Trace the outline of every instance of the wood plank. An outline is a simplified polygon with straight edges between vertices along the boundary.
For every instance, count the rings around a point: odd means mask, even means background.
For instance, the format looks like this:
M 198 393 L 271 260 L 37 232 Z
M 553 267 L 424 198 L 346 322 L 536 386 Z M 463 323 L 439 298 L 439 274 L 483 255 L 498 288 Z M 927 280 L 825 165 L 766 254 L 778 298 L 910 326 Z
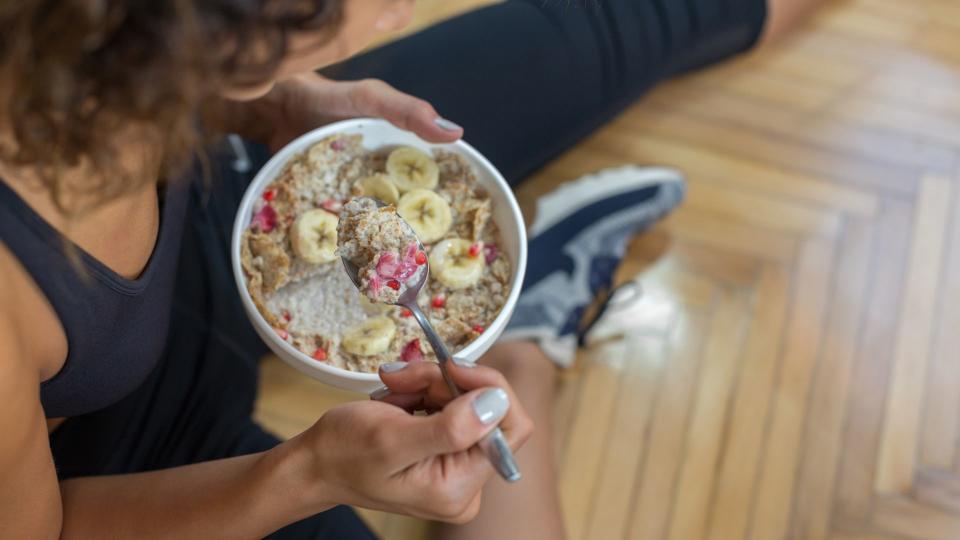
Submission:
M 919 503 L 929 506 L 935 507 L 960 516 L 960 477 L 953 475 L 951 471 L 946 471 L 921 468 L 915 476 L 914 497 Z
M 884 401 L 890 377 L 898 318 L 900 312 L 905 266 L 910 244 L 912 213 L 911 205 L 904 201 L 893 199 L 885 202 L 878 217 L 877 248 L 871 260 L 871 272 L 864 278 L 869 282 L 868 305 L 865 314 L 846 416 L 843 444 L 844 452 L 835 493 L 834 520 L 854 525 L 862 525 L 867 521 L 873 500 L 873 490 L 879 440 L 883 421 Z
M 583 355 L 582 381 L 579 400 L 568 438 L 568 448 L 560 469 L 559 481 L 562 507 L 566 528 L 572 538 L 582 538 L 587 524 L 593 498 L 598 480 L 598 475 L 605 457 L 598 446 L 597 441 L 605 440 L 611 428 L 623 358 L 627 353 L 627 346 L 625 341 L 613 341 Z
M 750 538 L 760 540 L 783 537 L 787 532 L 792 495 L 799 459 L 799 447 L 805 418 L 809 404 L 810 386 L 824 331 L 823 323 L 831 284 L 830 275 L 834 265 L 834 244 L 812 239 L 805 242 L 798 263 L 797 289 L 789 316 L 781 367 L 778 376 L 776 391 L 756 492 L 755 506 L 750 526 Z
M 733 155 L 725 151 L 718 151 L 699 144 L 689 144 L 666 137 L 644 135 L 629 123 L 615 123 L 609 131 L 596 136 L 584 145 L 596 152 L 613 152 L 622 155 L 647 156 L 651 162 L 673 165 L 683 170 L 692 178 L 715 181 L 741 188 L 745 191 L 759 191 L 785 200 L 800 199 L 828 209 L 841 208 L 852 212 L 869 214 L 876 210 L 876 196 L 862 190 L 837 185 L 822 178 L 773 165 L 765 165 L 750 157 Z
M 649 431 L 648 450 L 639 472 L 634 478 L 635 492 L 630 499 L 632 511 L 627 537 L 639 540 L 665 537 L 685 444 L 685 436 L 702 358 L 701 350 L 708 327 L 709 312 L 688 311 L 675 327 L 670 337 L 670 357 L 664 372 L 662 386 L 654 407 L 651 426 Z
M 763 174 L 761 182 L 752 175 L 724 171 L 722 177 L 725 181 L 742 183 L 745 187 L 831 208 L 838 208 L 851 213 L 872 215 L 877 210 L 877 196 L 869 190 L 878 186 L 901 193 L 913 193 L 915 186 L 913 182 L 903 182 L 903 178 L 919 177 L 921 168 L 865 160 L 830 146 L 813 146 L 797 140 L 704 119 L 647 103 L 632 110 L 611 126 L 615 129 L 630 129 L 665 143 L 682 144 L 711 151 L 722 157 L 765 166 L 782 174 L 792 174 L 793 178 L 777 182 L 777 176 Z M 681 160 L 684 167 L 699 164 L 699 160 Z M 658 152 L 650 151 L 652 161 L 661 162 Z M 712 167 L 704 169 L 710 173 Z
M 767 264 L 764 268 L 756 289 L 750 327 L 731 412 L 729 432 L 717 472 L 718 480 L 709 516 L 708 537 L 714 540 L 721 540 L 744 537 L 753 500 L 753 492 L 762 446 L 763 435 L 772 399 L 776 372 L 779 365 L 786 315 L 791 299 L 791 272 L 782 266 Z
M 828 147 L 878 162 L 911 167 L 924 167 L 937 173 L 950 173 L 955 162 L 955 151 L 948 146 L 934 142 L 918 141 L 893 131 L 878 129 L 830 116 L 808 116 L 719 91 L 714 92 L 674 85 L 652 93 L 647 99 L 650 104 L 666 108 L 672 112 L 693 116 L 709 121 L 747 128 L 773 136 L 782 137 L 816 147 Z M 883 189 L 898 190 L 896 185 L 883 185 Z M 864 178 L 865 183 L 874 179 Z
M 893 496 L 887 496 L 878 498 L 873 514 L 873 522 L 876 527 L 896 533 L 929 540 L 956 540 L 960 535 L 960 516 L 948 513 L 941 510 L 920 504 L 906 498 Z
M 667 537 L 678 540 L 693 540 L 703 537 L 714 478 L 713 471 L 720 457 L 725 429 L 725 420 L 744 343 L 744 335 L 749 312 L 744 298 L 734 291 L 721 291 L 703 354 L 707 361 L 703 363 L 694 404 L 682 463 L 677 482 L 677 489 Z
M 785 262 L 792 260 L 797 246 L 797 239 L 793 236 L 751 227 L 715 216 L 686 211 L 682 208 L 655 227 L 669 232 L 672 235 L 695 244 L 700 244 L 770 261 Z
M 877 467 L 876 490 L 885 493 L 906 493 L 910 488 L 916 461 L 917 442 L 920 432 L 921 410 L 937 302 L 937 290 L 940 280 L 943 252 L 953 189 L 950 180 L 938 177 L 929 177 L 923 180 L 913 232 L 903 309 L 898 330 L 890 392 L 886 404 L 886 415 Z
M 833 492 L 837 469 L 842 450 L 843 423 L 849 394 L 849 387 L 855 361 L 866 295 L 867 283 L 863 276 L 868 275 L 873 243 L 873 223 L 863 220 L 853 220 L 848 224 L 838 251 L 839 261 L 831 299 L 823 352 L 817 364 L 810 401 L 810 407 L 802 439 L 802 458 L 797 481 L 790 537 L 794 539 L 821 540 L 827 539 L 832 512 Z
M 634 482 L 645 452 L 652 407 L 658 390 L 658 383 L 667 359 L 667 341 L 659 336 L 637 335 L 630 342 L 628 348 L 630 357 L 620 380 L 619 396 L 613 414 L 613 423 L 607 439 L 597 446 L 597 451 L 605 454 L 592 500 L 592 508 L 583 538 L 622 538 L 628 529 L 631 509 L 630 498 L 634 488 Z
M 925 466 L 944 469 L 951 469 L 958 455 L 957 448 L 960 436 L 960 364 L 957 360 L 960 347 L 960 277 L 960 191 L 955 190 L 950 231 L 944 256 L 945 262 L 942 284 L 937 294 L 939 305 L 936 321 L 937 326 L 928 379 L 920 446 L 920 461 Z

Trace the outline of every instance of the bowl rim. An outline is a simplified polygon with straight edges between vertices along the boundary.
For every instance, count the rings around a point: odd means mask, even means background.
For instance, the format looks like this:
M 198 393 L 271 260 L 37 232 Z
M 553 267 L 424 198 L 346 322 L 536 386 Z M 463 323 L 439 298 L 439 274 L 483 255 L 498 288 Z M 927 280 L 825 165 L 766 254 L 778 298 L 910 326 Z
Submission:
M 286 341 L 279 338 L 256 307 L 246 287 L 246 280 L 240 259 L 240 243 L 249 221 L 245 217 L 264 188 L 257 186 L 276 180 L 277 174 L 268 178 L 265 172 L 279 166 L 279 171 L 297 154 L 301 153 L 315 143 L 334 134 L 354 129 L 375 128 L 388 128 L 393 130 L 406 131 L 384 120 L 375 118 L 355 118 L 325 125 L 303 134 L 287 144 L 273 155 L 261 168 L 247 186 L 236 213 L 231 236 L 231 264 L 234 277 L 242 302 L 253 325 L 261 330 L 261 336 L 276 345 L 310 371 L 318 370 L 327 374 L 357 382 L 369 382 L 380 381 L 377 373 L 357 372 L 316 361 Z M 518 301 L 527 266 L 527 233 L 524 219 L 514 192 L 498 169 L 484 156 L 470 144 L 461 139 L 451 143 L 442 144 L 423 142 L 433 147 L 452 149 L 459 153 L 468 155 L 487 171 L 500 190 L 505 193 L 508 208 L 517 224 L 516 231 L 518 246 L 510 292 L 503 306 L 486 331 L 493 330 L 498 338 L 506 326 Z M 486 345 L 480 336 L 458 352 L 457 356 L 470 356 L 482 347 L 489 349 L 496 341 Z

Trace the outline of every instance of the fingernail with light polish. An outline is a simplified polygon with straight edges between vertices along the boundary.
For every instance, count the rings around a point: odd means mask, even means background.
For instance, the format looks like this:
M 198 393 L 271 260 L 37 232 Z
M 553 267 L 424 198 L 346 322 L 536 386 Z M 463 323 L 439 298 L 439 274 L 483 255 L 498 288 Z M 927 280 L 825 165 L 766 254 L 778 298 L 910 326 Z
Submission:
M 402 362 L 392 362 L 381 365 L 379 369 L 383 372 L 388 373 L 393 373 L 405 369 L 408 365 L 408 363 Z
M 494 388 L 486 391 L 479 395 L 474 401 L 472 405 L 476 415 L 481 422 L 488 425 L 497 422 L 503 418 L 507 412 L 510 405 L 508 395 L 503 389 L 498 388 Z
M 460 367 L 467 368 L 475 368 L 477 364 L 462 358 L 453 357 L 451 359 L 453 363 Z
M 390 390 L 387 386 L 383 386 L 370 393 L 370 399 L 379 401 L 391 394 Z
M 447 119 L 439 117 L 434 120 L 434 122 L 437 126 L 446 131 L 454 132 L 462 129 L 462 127 L 455 123 Z

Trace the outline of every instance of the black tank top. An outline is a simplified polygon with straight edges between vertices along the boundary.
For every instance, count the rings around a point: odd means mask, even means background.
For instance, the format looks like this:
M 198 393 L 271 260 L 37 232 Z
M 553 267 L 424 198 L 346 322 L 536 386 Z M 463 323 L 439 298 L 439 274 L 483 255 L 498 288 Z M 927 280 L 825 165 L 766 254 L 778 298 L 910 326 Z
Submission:
M 55 376 L 41 383 L 41 401 L 47 418 L 71 417 L 99 410 L 125 397 L 142 383 L 161 358 L 166 341 L 173 296 L 174 278 L 186 209 L 187 182 L 174 182 L 161 193 L 161 221 L 154 251 L 140 276 L 133 280 L 123 278 L 77 246 L 82 270 L 71 263 L 64 251 L 64 237 L 28 206 L 7 184 L 0 180 L 0 238 L 34 280 L 55 311 L 65 331 L 68 344 L 68 355 L 62 368 Z

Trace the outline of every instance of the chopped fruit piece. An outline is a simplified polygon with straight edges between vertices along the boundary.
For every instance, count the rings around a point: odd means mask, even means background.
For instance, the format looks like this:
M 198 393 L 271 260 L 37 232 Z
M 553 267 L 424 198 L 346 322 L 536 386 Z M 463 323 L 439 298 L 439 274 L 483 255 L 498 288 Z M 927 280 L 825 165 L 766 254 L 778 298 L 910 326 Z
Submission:
M 405 346 L 401 353 L 401 360 L 405 362 L 418 362 L 423 360 L 423 353 L 420 347 L 420 339 L 414 339 Z
M 445 305 L 445 295 L 437 295 L 433 297 L 431 303 L 432 307 L 437 308 L 443 308 Z
M 470 257 L 477 257 L 480 253 L 484 244 L 478 242 L 471 245 L 468 251 Z
M 271 205 L 267 204 L 259 211 L 254 215 L 251 221 L 251 227 L 262 232 L 267 233 L 271 232 L 276 227 L 277 221 L 277 213 Z
M 317 348 L 315 352 L 313 353 L 312 357 L 316 360 L 320 361 L 324 361 L 328 358 L 327 353 L 323 348 Z
M 286 329 L 280 328 L 275 328 L 275 331 L 279 337 L 283 340 L 287 340 L 289 338 L 289 334 Z
M 395 253 L 387 251 L 382 253 L 376 267 L 378 275 L 385 278 L 392 278 L 396 277 L 400 266 L 397 256 Z
M 285 310 L 283 310 L 282 315 L 283 318 L 288 322 L 292 320 L 292 316 L 289 311 Z
M 413 316 L 413 312 L 407 309 L 403 309 L 401 313 L 401 317 L 406 318 Z
M 340 151 L 345 150 L 346 146 L 343 140 L 339 139 L 335 140 L 331 143 L 331 148 L 335 151 Z
M 418 251 L 415 257 L 415 261 L 417 265 L 423 265 L 427 263 L 427 257 L 426 253 L 422 251 Z
M 374 295 L 378 294 L 383 284 L 382 280 L 379 276 L 375 275 L 370 278 L 368 285 L 370 292 L 374 294 Z
M 329 212 L 337 214 L 341 212 L 343 206 L 342 202 L 336 199 L 330 198 L 321 202 L 321 207 Z
M 263 192 L 262 197 L 265 201 L 272 201 L 275 199 L 276 195 L 276 191 L 272 189 L 270 189 Z
M 488 244 L 484 246 L 485 261 L 487 264 L 491 264 L 499 257 L 499 251 L 496 245 Z
M 387 286 L 392 289 L 395 290 L 399 290 L 401 286 L 399 281 L 395 280 L 396 279 L 392 279 L 387 282 Z
M 481 325 L 474 325 L 472 329 L 476 332 L 482 334 L 485 330 L 485 328 Z

